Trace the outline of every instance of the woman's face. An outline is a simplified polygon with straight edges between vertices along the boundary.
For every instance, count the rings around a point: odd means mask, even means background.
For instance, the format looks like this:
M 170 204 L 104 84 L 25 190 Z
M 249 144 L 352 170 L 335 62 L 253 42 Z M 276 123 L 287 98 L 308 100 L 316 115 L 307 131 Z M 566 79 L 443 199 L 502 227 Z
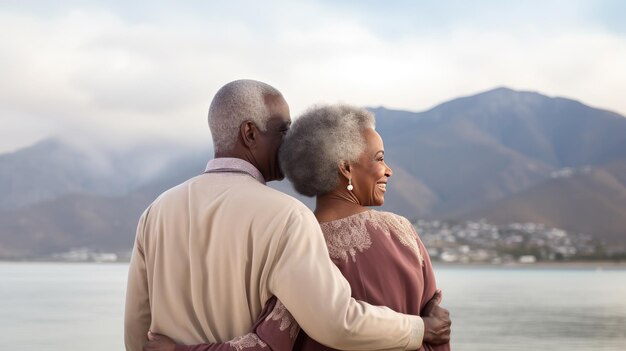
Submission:
M 352 183 L 354 187 L 352 191 L 359 201 L 362 206 L 380 206 L 384 204 L 384 199 L 388 178 L 392 175 L 392 171 L 386 164 L 384 160 L 384 147 L 382 139 L 375 130 L 368 128 L 362 133 L 366 143 L 365 151 L 360 155 L 358 162 L 351 164 Z

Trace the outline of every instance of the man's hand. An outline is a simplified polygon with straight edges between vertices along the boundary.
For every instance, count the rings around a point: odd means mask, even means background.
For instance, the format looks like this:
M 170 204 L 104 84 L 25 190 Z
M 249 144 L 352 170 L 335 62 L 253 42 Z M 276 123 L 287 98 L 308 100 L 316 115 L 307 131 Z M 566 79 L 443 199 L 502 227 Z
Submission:
M 424 308 L 422 312 L 422 318 L 424 322 L 424 337 L 423 341 L 432 345 L 437 345 L 444 344 L 450 341 L 451 322 L 448 310 L 439 306 L 442 299 L 442 295 L 441 290 L 437 290 L 434 295 Z
M 148 332 L 148 342 L 143 346 L 143 351 L 175 351 L 176 343 L 170 338 L 164 335 L 152 333 L 153 332 Z
M 422 310 L 421 313 L 422 316 L 428 316 L 436 305 L 440 305 L 442 301 L 442 290 L 438 289 L 435 292 L 433 296 Z

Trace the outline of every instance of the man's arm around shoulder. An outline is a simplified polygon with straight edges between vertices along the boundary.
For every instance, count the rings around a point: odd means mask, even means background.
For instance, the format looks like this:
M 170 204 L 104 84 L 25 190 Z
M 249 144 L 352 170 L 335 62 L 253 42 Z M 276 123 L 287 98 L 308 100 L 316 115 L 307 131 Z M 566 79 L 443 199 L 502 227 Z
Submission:
M 269 282 L 270 291 L 280 299 L 307 334 L 319 342 L 333 348 L 349 350 L 403 349 L 410 350 L 420 348 L 424 334 L 424 322 L 419 316 L 406 315 L 395 312 L 386 307 L 377 307 L 351 298 L 351 290 L 348 283 L 330 259 L 320 227 L 312 213 L 307 210 L 302 210 L 291 216 L 279 243 Z

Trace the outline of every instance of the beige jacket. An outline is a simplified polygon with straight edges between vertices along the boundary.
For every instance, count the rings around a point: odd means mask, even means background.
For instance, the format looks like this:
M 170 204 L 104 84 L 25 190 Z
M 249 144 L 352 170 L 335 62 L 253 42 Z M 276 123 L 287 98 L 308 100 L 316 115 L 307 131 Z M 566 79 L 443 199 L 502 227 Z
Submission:
M 188 344 L 225 341 L 247 333 L 267 300 L 274 294 L 278 297 L 309 336 L 330 347 L 347 350 L 364 349 L 418 349 L 423 338 L 423 322 L 420 317 L 400 314 L 385 307 L 375 307 L 352 299 L 350 286 L 330 259 L 321 230 L 312 212 L 297 200 L 262 184 L 247 174 L 233 173 L 212 173 L 198 176 L 165 192 L 151 204 L 140 218 L 129 271 L 126 300 L 125 323 L 126 350 L 141 351 L 148 330 L 168 335 L 180 343 Z

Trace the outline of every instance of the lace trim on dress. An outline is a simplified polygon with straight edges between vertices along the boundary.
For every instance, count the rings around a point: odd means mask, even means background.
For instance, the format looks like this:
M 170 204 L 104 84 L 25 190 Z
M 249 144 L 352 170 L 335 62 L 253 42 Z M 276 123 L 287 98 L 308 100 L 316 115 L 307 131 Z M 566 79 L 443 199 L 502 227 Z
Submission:
M 404 217 L 385 212 L 376 212 L 378 215 L 378 220 L 372 220 L 367 222 L 374 227 L 383 231 L 388 237 L 392 232 L 402 244 L 412 249 L 417 254 L 421 266 L 424 260 L 417 240 L 416 235 L 412 229 L 412 224 Z
M 356 255 L 357 251 L 362 252 L 371 247 L 371 238 L 369 233 L 365 227 L 362 214 L 358 214 L 330 222 L 319 223 L 323 232 L 331 258 L 347 261 L 350 254 L 353 262 L 356 262 Z
M 356 253 L 365 251 L 371 247 L 371 238 L 366 226 L 368 223 L 372 228 L 380 230 L 389 238 L 392 232 L 400 243 L 412 249 L 418 257 L 422 266 L 424 259 L 411 223 L 405 218 L 388 212 L 382 212 L 370 210 L 361 213 L 337 220 L 328 222 L 320 223 L 320 225 L 325 237 L 330 256 L 335 259 L 348 260 L 348 255 L 350 255 L 353 262 L 356 262 Z
M 245 335 L 237 337 L 232 340 L 227 342 L 229 344 L 238 351 L 240 351 L 245 348 L 249 348 L 256 347 L 257 345 L 264 349 L 268 345 L 262 341 L 255 333 L 250 333 Z
M 289 329 L 289 335 L 292 340 L 297 337 L 299 330 L 299 326 L 293 317 L 283 304 L 278 299 L 274 308 L 266 318 L 266 321 L 272 320 L 276 321 L 280 320 L 280 324 L 279 328 L 281 332 Z

